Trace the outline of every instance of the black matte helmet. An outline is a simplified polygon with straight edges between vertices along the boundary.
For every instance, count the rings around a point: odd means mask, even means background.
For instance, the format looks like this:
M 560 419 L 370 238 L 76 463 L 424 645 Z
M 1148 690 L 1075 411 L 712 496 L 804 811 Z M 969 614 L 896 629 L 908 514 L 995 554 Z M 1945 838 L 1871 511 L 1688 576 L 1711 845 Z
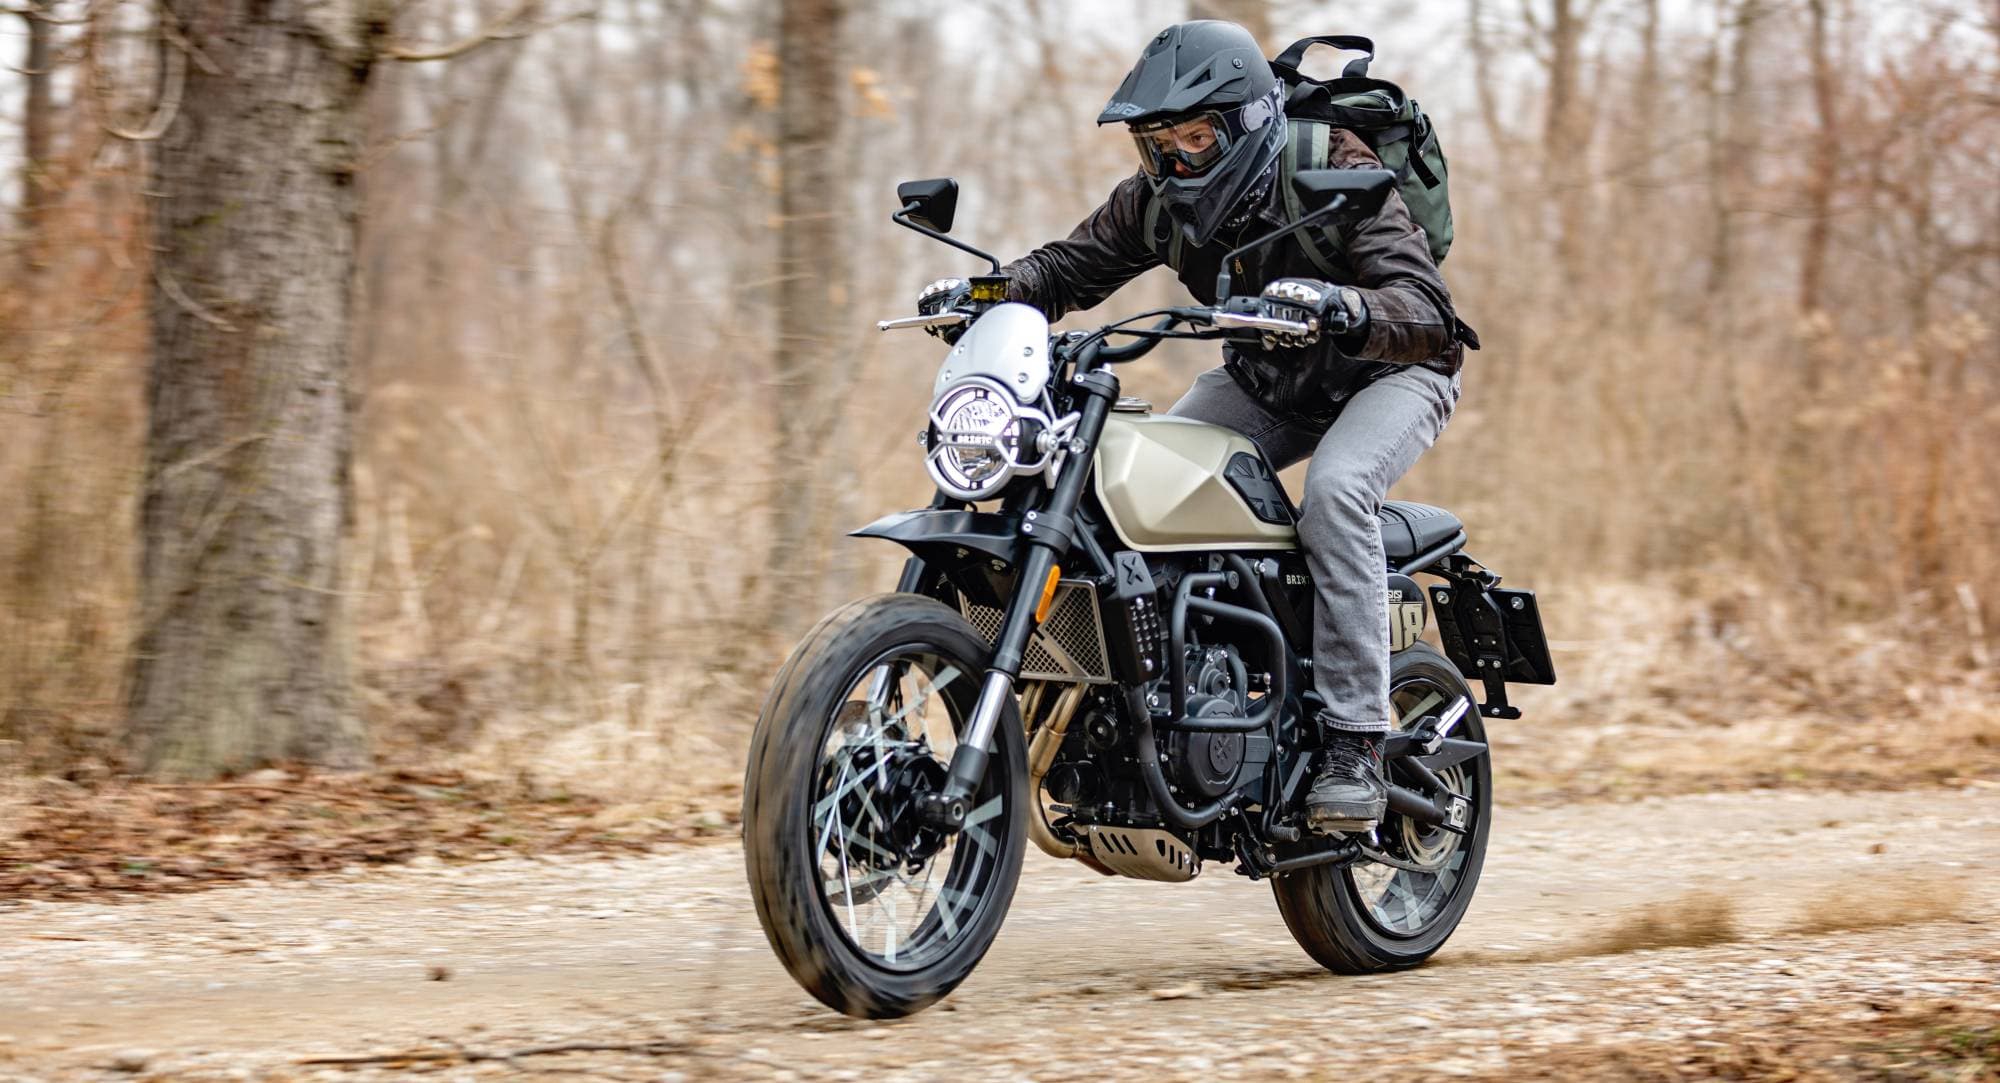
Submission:
M 1131 128 L 1150 186 L 1193 244 L 1205 245 L 1276 162 L 1285 145 L 1284 91 L 1252 34 L 1236 24 L 1203 19 L 1171 26 L 1154 37 L 1101 114 L 1099 124 L 1125 123 Z

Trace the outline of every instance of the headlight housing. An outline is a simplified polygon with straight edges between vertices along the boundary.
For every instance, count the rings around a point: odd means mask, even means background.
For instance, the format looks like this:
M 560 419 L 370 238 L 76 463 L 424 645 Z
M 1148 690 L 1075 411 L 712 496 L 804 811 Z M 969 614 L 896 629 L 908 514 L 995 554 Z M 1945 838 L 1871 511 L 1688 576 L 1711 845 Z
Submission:
M 975 501 L 993 498 L 1014 477 L 1046 470 L 1056 443 L 1056 427 L 1044 411 L 1020 404 L 1006 388 L 987 376 L 968 376 L 947 386 L 934 401 L 925 438 L 928 473 L 941 490 L 958 499 Z

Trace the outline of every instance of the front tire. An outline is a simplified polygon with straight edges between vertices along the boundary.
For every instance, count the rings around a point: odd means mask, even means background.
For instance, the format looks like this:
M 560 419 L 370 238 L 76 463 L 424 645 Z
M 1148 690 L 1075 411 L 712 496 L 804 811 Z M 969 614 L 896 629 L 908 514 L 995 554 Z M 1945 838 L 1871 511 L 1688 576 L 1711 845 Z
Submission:
M 1025 838 L 1026 742 L 1011 700 L 996 729 L 995 746 L 963 832 L 945 837 L 923 827 L 913 811 L 913 795 L 941 785 L 953 748 L 970 720 L 991 650 L 959 614 L 930 598 L 890 593 L 853 603 L 821 621 L 792 654 L 764 706 L 753 737 L 745 779 L 744 848 L 752 896 L 768 941 L 796 981 L 821 1002 L 852 1017 L 893 1018 L 917 1012 L 952 991 L 985 955 L 1000 927 L 1018 880 Z
M 1389 860 L 1430 868 L 1426 873 L 1363 858 L 1350 865 L 1311 867 L 1275 877 L 1272 884 L 1279 910 L 1296 941 L 1313 959 L 1334 973 L 1359 974 L 1405 969 L 1420 965 L 1440 949 L 1456 928 L 1470 902 L 1482 870 L 1490 823 L 1491 801 L 1490 751 L 1439 773 L 1449 787 L 1469 798 L 1470 822 L 1465 836 L 1422 827 L 1391 811 L 1376 831 Z M 1391 701 L 1399 730 L 1450 704 L 1453 696 L 1466 696 L 1472 705 L 1452 734 L 1454 738 L 1485 743 L 1478 699 L 1450 661 L 1427 644 L 1418 643 L 1391 657 Z

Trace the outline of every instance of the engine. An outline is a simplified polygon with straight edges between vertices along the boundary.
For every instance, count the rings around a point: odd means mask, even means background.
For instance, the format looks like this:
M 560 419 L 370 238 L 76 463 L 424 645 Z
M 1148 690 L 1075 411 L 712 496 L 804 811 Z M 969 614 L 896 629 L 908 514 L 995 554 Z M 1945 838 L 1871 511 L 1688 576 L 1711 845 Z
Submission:
M 1043 784 L 1050 798 L 1068 814 L 1060 829 L 1086 847 L 1097 865 L 1124 876 L 1163 881 L 1186 881 L 1198 875 L 1204 856 L 1226 857 L 1229 852 L 1221 824 L 1210 828 L 1202 838 L 1162 826 L 1133 760 L 1129 736 L 1115 721 L 1107 704 L 1098 704 L 1083 712 L 1071 730 L 1065 756 L 1048 771 Z M 1161 766 L 1178 798 L 1191 805 L 1202 804 L 1259 782 L 1273 755 L 1270 738 L 1266 733 L 1203 732 L 1174 729 L 1159 732 Z M 1234 645 L 1188 647 L 1186 666 L 1190 688 L 1186 703 L 1190 716 L 1204 718 L 1243 718 L 1250 712 L 1252 679 Z
M 1244 769 L 1249 736 L 1241 733 L 1173 731 L 1167 733 L 1161 759 L 1169 778 L 1178 788 L 1204 802 L 1234 790 Z M 1206 647 L 1189 646 L 1186 662 L 1190 688 L 1187 700 L 1187 714 L 1194 718 L 1240 718 L 1248 716 L 1248 677 L 1235 646 Z

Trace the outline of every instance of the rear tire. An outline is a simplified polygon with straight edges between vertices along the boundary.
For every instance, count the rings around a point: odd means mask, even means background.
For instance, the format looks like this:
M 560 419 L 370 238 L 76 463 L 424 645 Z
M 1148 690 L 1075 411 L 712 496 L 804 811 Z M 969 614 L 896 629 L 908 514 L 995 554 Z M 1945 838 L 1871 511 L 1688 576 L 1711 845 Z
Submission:
M 1420 965 L 1441 948 L 1457 926 L 1471 900 L 1481 873 L 1490 824 L 1491 782 L 1490 751 L 1452 769 L 1446 779 L 1470 788 L 1471 826 L 1464 838 L 1423 831 L 1391 811 L 1377 830 L 1384 844 L 1425 854 L 1427 846 L 1454 847 L 1441 855 L 1428 851 L 1440 865 L 1434 874 L 1412 873 L 1362 859 L 1349 866 L 1317 866 L 1273 877 L 1272 886 L 1279 910 L 1296 941 L 1316 961 L 1333 973 L 1360 974 L 1405 969 Z M 1398 728 L 1435 709 L 1420 706 L 1430 693 L 1467 696 L 1473 704 L 1451 735 L 1457 739 L 1485 742 L 1477 698 L 1448 658 L 1421 642 L 1391 657 L 1392 702 L 1406 714 Z
M 993 754 L 963 833 L 922 839 L 906 796 L 942 779 L 941 767 L 972 715 L 991 650 L 959 614 L 930 598 L 890 593 L 853 603 L 826 618 L 808 634 L 784 666 L 757 722 L 746 772 L 743 820 L 745 857 L 753 901 L 770 945 L 796 981 L 823 1004 L 853 1017 L 890 1018 L 912 1014 L 944 997 L 970 974 L 996 937 L 1018 880 L 1026 834 L 1026 747 L 1016 707 L 1010 701 L 997 727 Z M 893 716 L 877 700 L 887 687 L 902 706 Z M 884 848 L 915 857 L 891 861 Z M 931 704 L 941 703 L 943 717 L 932 717 Z

